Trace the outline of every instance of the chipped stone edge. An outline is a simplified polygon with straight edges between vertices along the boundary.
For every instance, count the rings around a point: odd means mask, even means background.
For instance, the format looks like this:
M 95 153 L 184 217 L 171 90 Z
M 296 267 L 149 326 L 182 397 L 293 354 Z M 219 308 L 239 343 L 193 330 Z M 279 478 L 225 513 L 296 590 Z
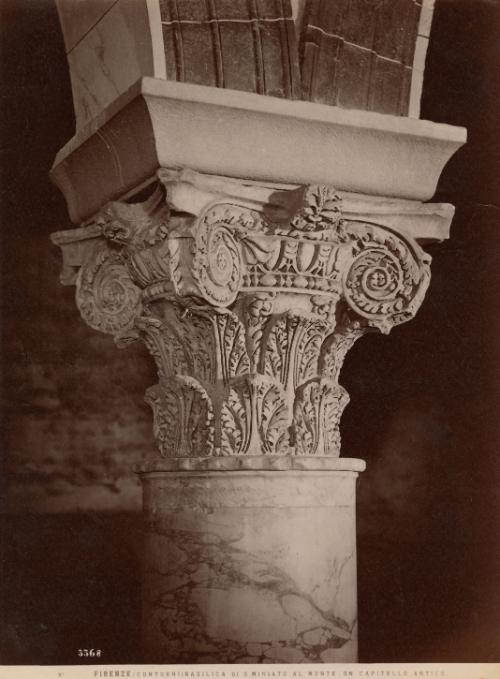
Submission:
M 242 457 L 217 457 L 195 458 L 173 458 L 137 465 L 134 469 L 135 473 L 144 474 L 163 472 L 220 471 L 319 471 L 362 472 L 366 469 L 366 462 L 360 459 L 311 456 L 246 456 Z

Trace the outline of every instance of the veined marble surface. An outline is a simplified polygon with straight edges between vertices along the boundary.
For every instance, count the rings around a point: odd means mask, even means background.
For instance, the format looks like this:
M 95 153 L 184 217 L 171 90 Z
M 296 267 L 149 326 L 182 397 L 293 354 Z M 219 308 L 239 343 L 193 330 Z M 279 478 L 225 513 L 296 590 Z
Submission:
M 143 477 L 145 489 L 146 542 L 143 629 L 146 653 L 145 662 L 199 662 L 248 663 L 353 662 L 357 656 L 356 603 L 355 472 L 227 472 L 172 472 L 148 474 Z
M 153 48 L 150 37 L 149 18 L 146 4 L 141 2 L 127 2 L 123 0 L 117 0 L 92 28 L 76 42 L 67 55 L 70 71 L 77 128 L 97 115 L 140 78 L 145 75 L 155 75 Z M 64 15 L 61 19 L 64 25 Z

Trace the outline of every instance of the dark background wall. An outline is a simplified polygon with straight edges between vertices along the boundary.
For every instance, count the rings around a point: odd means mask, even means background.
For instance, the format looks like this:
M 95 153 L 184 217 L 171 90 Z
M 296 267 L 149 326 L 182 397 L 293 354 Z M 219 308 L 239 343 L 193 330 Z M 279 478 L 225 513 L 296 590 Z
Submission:
M 429 248 L 434 258 L 432 286 L 416 319 L 387 336 L 363 338 L 348 355 L 342 379 L 352 398 L 342 423 L 344 455 L 367 459 L 368 468 L 359 481 L 359 582 L 360 660 L 368 661 L 500 661 L 500 340 L 500 228 L 499 213 L 500 181 L 500 2 L 492 0 L 439 0 L 437 6 L 427 63 L 422 118 L 467 126 L 470 142 L 448 163 L 435 198 L 458 206 L 450 242 Z M 73 301 L 73 289 L 59 286 L 60 255 L 47 239 L 52 231 L 70 227 L 64 201 L 47 177 L 54 155 L 74 132 L 70 85 L 55 7 L 50 0 L 2 0 L 0 21 L 2 129 L 1 196 L 2 452 L 3 512 L 1 630 L 0 663 L 76 663 L 78 647 L 103 648 L 103 662 L 139 662 L 140 517 L 138 484 L 127 470 L 153 444 L 149 412 L 142 400 L 145 388 L 155 381 L 151 363 L 139 346 L 119 352 L 109 339 L 92 332 L 80 320 Z

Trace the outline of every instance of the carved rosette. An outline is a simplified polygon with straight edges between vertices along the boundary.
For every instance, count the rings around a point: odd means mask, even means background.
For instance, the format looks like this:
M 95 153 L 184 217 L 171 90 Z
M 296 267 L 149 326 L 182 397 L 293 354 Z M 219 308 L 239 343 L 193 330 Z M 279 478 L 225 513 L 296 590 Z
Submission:
M 130 278 L 123 256 L 104 244 L 96 247 L 88 262 L 81 267 L 78 273 L 76 283 L 76 303 L 82 317 L 91 328 L 114 335 L 127 330 L 133 326 L 135 319 L 140 313 L 142 304 L 140 290 Z
M 193 256 L 191 267 L 192 275 L 199 292 L 207 302 L 215 306 L 221 306 L 225 307 L 234 302 L 241 286 L 242 272 L 242 263 L 241 252 L 235 237 L 231 230 L 231 215 L 219 214 L 220 210 L 214 209 L 207 214 L 194 231 Z
M 329 186 L 314 186 L 278 191 L 262 201 L 262 192 L 231 181 L 231 191 L 201 191 L 190 173 L 193 214 L 186 212 L 186 182 L 181 193 L 184 204 L 176 210 L 175 182 L 170 173 L 168 183 L 170 205 L 166 205 L 160 185 L 144 204 L 113 203 L 84 228 L 53 235 L 64 251 L 67 281 L 76 283 L 76 302 L 85 321 L 93 328 L 114 335 L 120 344 L 141 338 L 156 361 L 160 381 L 145 396 L 154 413 L 154 429 L 160 456 L 174 458 L 218 456 L 338 456 L 340 452 L 339 420 L 349 397 L 338 381 L 345 354 L 356 340 L 370 329 L 385 332 L 414 316 L 428 288 L 430 259 L 415 241 L 389 227 L 344 215 L 342 197 Z
M 430 280 L 429 257 L 417 246 L 390 231 L 356 225 L 352 231 L 353 235 L 360 233 L 352 249 L 352 261 L 343 273 L 343 294 L 350 308 L 360 317 L 368 320 L 370 326 L 378 328 L 384 332 L 389 332 L 392 326 L 412 318 L 422 302 Z

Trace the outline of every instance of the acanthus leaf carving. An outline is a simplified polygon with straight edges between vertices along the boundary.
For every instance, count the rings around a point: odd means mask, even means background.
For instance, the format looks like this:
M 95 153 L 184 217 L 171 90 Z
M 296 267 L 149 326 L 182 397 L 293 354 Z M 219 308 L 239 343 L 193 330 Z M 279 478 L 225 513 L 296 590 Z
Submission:
M 279 384 L 263 375 L 257 374 L 235 381 L 230 387 L 227 395 L 222 404 L 221 415 L 221 455 L 285 455 L 290 453 L 289 430 L 291 415 L 284 390 Z
M 214 447 L 214 425 L 213 407 L 209 396 L 206 391 L 195 379 L 185 376 L 177 376 L 147 389 L 145 400 L 153 408 L 155 437 L 162 457 L 204 457 L 213 455 Z
M 264 329 L 272 314 L 274 294 L 267 292 L 261 292 L 253 295 L 248 295 L 245 300 L 244 307 L 243 316 L 246 329 L 248 352 L 252 372 L 257 372 L 263 350 L 263 345 Z
M 325 378 L 308 381 L 297 390 L 294 406 L 294 419 L 293 432 L 296 455 L 310 455 L 333 456 L 338 457 L 340 453 L 340 441 L 339 422 L 343 411 L 349 400 L 348 394 L 343 387 L 333 380 Z
M 340 196 L 333 187 L 325 185 L 311 185 L 305 188 L 303 203 L 302 207 L 292 219 L 291 224 L 292 228 L 296 229 L 303 232 L 315 232 L 337 230 L 342 224 L 342 201 Z
M 356 318 L 354 315 L 344 308 L 338 312 L 338 319 L 334 331 L 325 339 L 320 350 L 319 365 L 319 373 L 323 376 L 334 381 L 338 381 L 340 372 L 346 355 L 358 339 L 371 330 L 368 322 L 363 319 Z
M 219 349 L 218 349 L 221 360 L 221 369 L 223 382 L 228 383 L 232 379 L 250 372 L 250 363 L 245 338 L 245 328 L 237 316 L 233 312 L 217 313 L 214 318 L 216 330 L 218 335 Z
M 204 305 L 193 306 L 187 307 L 178 322 L 184 329 L 184 343 L 191 355 L 193 364 L 199 363 L 199 357 L 203 356 L 203 364 L 214 365 L 205 379 L 212 382 L 220 380 L 226 384 L 233 378 L 249 372 L 250 365 L 245 338 L 245 330 L 244 326 L 236 314 L 225 308 L 216 308 Z M 194 372 L 203 373 L 203 365 L 199 365 Z M 206 355 L 209 347 L 210 356 Z
M 301 383 L 318 374 L 318 362 L 320 348 L 329 327 L 329 321 L 316 314 L 290 311 L 283 314 L 275 315 L 273 322 L 269 324 L 265 340 L 266 348 L 262 356 L 262 369 L 265 374 L 279 381 L 289 393 L 293 392 Z
M 135 325 L 139 333 L 155 361 L 160 379 L 166 379 L 177 374 L 185 374 L 189 373 L 189 369 L 181 337 L 178 334 L 175 327 L 156 318 L 143 316 L 136 320 Z
M 220 453 L 222 456 L 235 455 L 244 455 L 248 453 L 252 438 L 252 422 L 253 418 L 250 388 L 245 380 L 237 384 L 233 385 L 230 389 L 227 396 L 222 404 L 220 417 L 221 427 Z
M 274 198 L 266 187 L 257 196 L 269 195 L 273 210 L 254 198 L 250 185 L 239 191 L 231 182 L 231 199 L 215 194 L 211 203 L 205 187 L 222 184 L 211 178 L 197 195 L 192 211 L 184 211 L 187 199 L 184 184 L 178 192 L 171 190 L 177 179 L 171 177 L 167 192 L 183 205 L 177 213 L 163 202 L 163 189 L 155 189 L 144 204 L 111 203 L 89 224 L 76 232 L 59 232 L 54 240 L 64 248 L 66 270 L 77 279 L 77 304 L 85 321 L 94 328 L 114 335 L 120 346 L 139 338 L 144 340 L 158 367 L 159 384 L 149 390 L 147 397 L 155 413 L 155 429 L 162 455 L 185 456 L 224 455 L 336 455 L 339 448 L 338 420 L 348 397 L 338 381 L 344 357 L 356 339 L 372 329 L 387 332 L 396 324 L 412 318 L 421 303 L 429 281 L 429 258 L 415 241 L 391 228 L 346 217 L 341 194 L 328 185 L 279 190 Z

